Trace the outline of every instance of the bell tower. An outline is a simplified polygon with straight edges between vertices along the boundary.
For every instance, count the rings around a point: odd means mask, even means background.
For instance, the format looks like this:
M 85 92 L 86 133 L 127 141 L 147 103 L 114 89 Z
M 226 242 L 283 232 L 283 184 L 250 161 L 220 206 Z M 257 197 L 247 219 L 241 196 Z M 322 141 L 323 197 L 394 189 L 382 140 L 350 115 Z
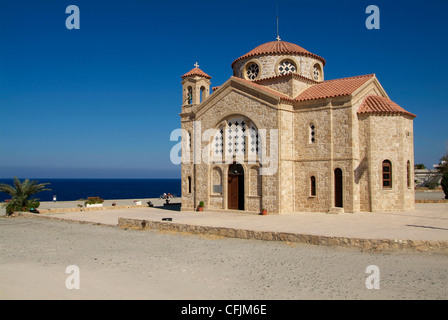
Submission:
M 210 79 L 212 78 L 200 69 L 198 63 L 196 62 L 193 69 L 187 73 L 181 76 L 182 80 L 181 84 L 183 89 L 182 98 L 182 107 L 187 107 L 197 105 L 201 103 L 210 95 L 210 86 L 211 84 Z
M 195 107 L 201 104 L 210 94 L 211 77 L 201 70 L 196 62 L 193 69 L 182 76 L 182 111 L 180 114 L 181 118 L 182 136 L 182 165 L 181 169 L 182 181 L 182 210 L 193 210 L 199 205 L 199 201 L 204 201 L 197 198 L 197 176 L 195 160 L 195 145 L 201 145 L 201 139 L 202 133 L 200 127 L 195 126 Z

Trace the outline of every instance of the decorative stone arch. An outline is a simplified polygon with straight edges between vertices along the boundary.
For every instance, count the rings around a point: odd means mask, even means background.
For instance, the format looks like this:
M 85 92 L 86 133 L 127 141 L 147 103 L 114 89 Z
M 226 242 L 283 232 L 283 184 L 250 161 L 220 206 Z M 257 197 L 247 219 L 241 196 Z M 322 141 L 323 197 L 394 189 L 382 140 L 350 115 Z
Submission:
M 322 62 L 316 61 L 312 63 L 311 64 L 310 72 L 311 78 L 311 79 L 315 81 L 319 81 L 319 82 L 324 80 L 324 74 Z M 315 73 L 316 69 L 315 69 L 316 67 L 319 73 L 318 78 L 317 80 L 315 77 L 316 76 Z
M 262 65 L 258 59 L 250 59 L 250 60 L 244 63 L 244 66 L 242 71 L 243 73 L 243 78 L 250 81 L 254 81 L 260 79 L 263 71 L 262 69 Z M 257 70 L 253 69 L 253 68 L 254 63 L 257 67 Z
M 258 130 L 259 130 L 259 126 L 248 116 L 243 113 L 228 113 L 221 118 L 214 126 L 215 132 L 210 141 L 211 145 L 211 160 L 218 163 L 221 158 L 225 162 L 244 159 L 243 163 L 250 160 L 257 162 L 259 161 L 258 157 L 261 146 L 261 141 Z
M 216 128 L 220 125 L 226 122 L 227 119 L 231 117 L 244 117 L 251 121 L 259 130 L 261 127 L 258 121 L 252 119 L 250 115 L 245 113 L 246 112 L 239 111 L 236 113 L 232 111 L 231 111 L 223 114 L 223 115 L 220 119 L 220 120 L 215 123 L 214 128 Z

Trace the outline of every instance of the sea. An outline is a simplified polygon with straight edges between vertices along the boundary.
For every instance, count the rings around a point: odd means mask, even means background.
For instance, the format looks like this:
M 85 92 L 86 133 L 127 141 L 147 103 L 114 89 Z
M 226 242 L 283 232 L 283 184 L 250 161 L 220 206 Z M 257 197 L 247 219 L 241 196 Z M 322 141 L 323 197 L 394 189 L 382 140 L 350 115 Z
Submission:
M 29 179 L 36 180 L 40 183 L 50 183 L 47 187 L 52 191 L 45 191 L 35 195 L 40 201 L 52 201 L 55 195 L 57 201 L 75 201 L 81 199 L 85 199 L 88 197 L 100 197 L 106 200 L 159 198 L 163 193 L 169 193 L 177 196 L 181 196 L 181 179 Z M 10 199 L 10 195 L 0 192 L 0 203 L 6 199 Z M 13 184 L 13 179 L 0 179 L 0 183 Z

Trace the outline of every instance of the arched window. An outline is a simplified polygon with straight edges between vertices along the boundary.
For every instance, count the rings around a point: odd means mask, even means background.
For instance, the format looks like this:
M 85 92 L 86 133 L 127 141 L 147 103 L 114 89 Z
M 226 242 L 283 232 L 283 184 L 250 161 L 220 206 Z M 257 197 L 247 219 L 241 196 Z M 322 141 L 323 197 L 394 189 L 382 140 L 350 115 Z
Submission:
M 254 124 L 248 119 L 244 117 L 237 116 L 227 119 L 226 138 L 226 148 L 227 154 L 236 157 L 241 157 L 245 155 L 254 156 L 258 155 L 259 149 L 259 137 L 258 130 Z M 246 145 L 246 136 L 247 138 L 248 145 Z
M 313 80 L 317 81 L 321 81 L 322 77 L 322 70 L 320 65 L 319 64 L 315 64 L 313 67 L 312 74 Z
M 192 87 L 188 87 L 188 88 L 187 96 L 188 104 L 192 104 L 193 96 L 193 91 Z
M 245 67 L 245 78 L 252 81 L 257 79 L 260 73 L 260 66 L 255 62 L 249 62 Z
M 382 173 L 383 189 L 391 189 L 392 187 L 392 165 L 390 161 L 389 160 L 385 160 L 382 164 Z
M 191 132 L 189 130 L 188 135 L 188 146 L 189 150 L 191 150 L 192 142 L 191 136 Z
M 188 176 L 188 193 L 191 194 L 192 190 L 192 181 L 191 176 Z
M 211 140 L 211 158 L 214 163 L 220 163 L 224 160 L 224 156 L 230 158 L 237 159 L 241 162 L 248 161 L 257 161 L 257 156 L 260 156 L 261 148 L 260 138 L 257 127 L 253 124 L 251 120 L 243 116 L 231 116 L 225 120 L 225 122 L 219 128 L 215 129 L 215 133 L 213 133 L 213 140 Z
M 281 61 L 277 68 L 279 75 L 286 75 L 291 73 L 295 73 L 297 70 L 297 68 L 295 64 L 290 60 L 284 60 L 282 61 Z
M 315 176 L 311 176 L 310 181 L 310 196 L 316 196 L 316 180 Z
M 410 162 L 408 159 L 407 164 L 407 187 L 410 188 L 411 188 L 411 173 Z
M 222 172 L 220 168 L 216 167 L 212 169 L 212 188 L 213 186 L 212 193 L 215 194 L 222 194 L 222 189 L 223 191 L 222 184 Z
M 343 173 L 342 169 L 338 168 L 336 168 L 334 172 L 334 187 L 335 193 L 334 191 L 335 203 L 335 207 L 343 208 L 343 202 L 344 194 L 343 190 L 344 186 L 343 179 Z
M 205 87 L 202 86 L 200 89 L 200 103 L 202 103 L 205 98 L 205 95 L 206 91 Z

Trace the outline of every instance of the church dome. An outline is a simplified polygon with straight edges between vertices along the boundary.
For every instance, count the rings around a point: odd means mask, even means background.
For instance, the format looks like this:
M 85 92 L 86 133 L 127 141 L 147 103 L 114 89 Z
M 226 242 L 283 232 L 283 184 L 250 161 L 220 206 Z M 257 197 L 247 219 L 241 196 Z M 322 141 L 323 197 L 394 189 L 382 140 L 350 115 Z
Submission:
M 235 60 L 232 64 L 232 69 L 236 62 L 246 59 L 250 57 L 258 56 L 263 55 L 302 55 L 311 57 L 315 58 L 319 60 L 325 65 L 325 59 L 314 54 L 299 46 L 295 44 L 283 41 L 270 41 L 272 42 L 265 43 L 255 48 L 246 54 L 242 56 Z
M 326 61 L 322 57 L 318 56 L 295 44 L 279 40 L 260 45 L 234 61 L 231 66 L 233 70 L 234 76 L 253 81 L 274 77 L 287 75 L 291 73 L 300 75 L 306 78 L 319 82 L 324 80 L 323 71 Z

